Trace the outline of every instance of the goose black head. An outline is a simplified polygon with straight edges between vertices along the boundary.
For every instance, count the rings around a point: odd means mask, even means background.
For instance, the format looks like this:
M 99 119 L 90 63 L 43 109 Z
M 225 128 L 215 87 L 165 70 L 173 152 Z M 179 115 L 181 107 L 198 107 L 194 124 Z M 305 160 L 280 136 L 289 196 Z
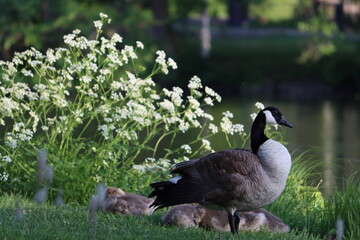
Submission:
M 277 124 L 289 127 L 289 128 L 293 128 L 292 124 L 291 124 L 287 121 L 279 110 L 275 107 L 273 107 L 269 106 L 262 110 L 262 111 L 265 115 L 266 123 L 269 124 Z

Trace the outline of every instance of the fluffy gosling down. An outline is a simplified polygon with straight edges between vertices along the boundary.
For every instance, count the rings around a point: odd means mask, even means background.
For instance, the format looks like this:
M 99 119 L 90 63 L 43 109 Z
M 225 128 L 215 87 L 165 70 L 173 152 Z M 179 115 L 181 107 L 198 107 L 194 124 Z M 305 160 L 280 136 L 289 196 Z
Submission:
M 105 200 L 103 206 L 103 210 L 107 212 L 111 212 L 116 213 L 120 215 L 124 215 L 128 214 L 133 215 L 150 215 L 153 213 L 154 209 L 150 207 L 154 200 L 155 199 L 151 199 L 132 193 L 127 193 L 122 190 L 118 188 L 112 187 L 107 187 L 105 195 L 106 193 Z
M 214 210 L 206 208 L 198 204 L 180 204 L 182 205 L 173 206 L 161 219 L 163 224 L 181 227 L 201 227 L 210 230 L 214 230 L 227 232 L 231 231 L 226 211 L 224 210 Z M 243 212 L 236 213 L 240 218 L 239 229 L 245 231 L 254 231 L 267 230 L 271 232 L 278 232 L 278 233 L 290 231 L 290 227 L 277 217 L 264 209 L 259 209 L 255 211 Z
M 284 189 L 291 166 L 291 157 L 288 151 L 282 144 L 267 137 L 264 132 L 266 124 L 278 124 L 292 128 L 292 125 L 286 121 L 281 112 L 276 107 L 267 107 L 258 113 L 252 125 L 251 132 L 251 150 L 247 150 L 239 148 L 219 151 L 194 160 L 186 161 L 177 164 L 172 168 L 171 173 L 180 175 L 169 180 L 150 184 L 153 190 L 148 197 L 157 197 L 152 204 L 157 209 L 165 207 L 188 203 L 199 203 L 203 205 L 216 205 L 221 207 L 226 210 L 231 231 L 234 234 L 238 233 L 241 215 L 235 213 L 238 211 L 242 212 L 256 210 L 271 203 L 280 196 Z

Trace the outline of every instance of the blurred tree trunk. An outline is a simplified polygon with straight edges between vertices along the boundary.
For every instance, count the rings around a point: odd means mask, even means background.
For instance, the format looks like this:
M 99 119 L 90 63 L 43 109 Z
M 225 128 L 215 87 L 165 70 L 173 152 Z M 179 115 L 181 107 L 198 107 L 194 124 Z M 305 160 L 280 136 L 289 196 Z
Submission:
M 200 39 L 201 45 L 201 57 L 205 59 L 209 57 L 211 48 L 211 33 L 210 18 L 208 14 L 208 0 L 202 0 L 202 9 L 201 22 Z
M 314 16 L 318 16 L 319 14 L 319 10 L 320 4 L 319 0 L 313 0 L 313 14 Z
M 343 31 L 344 27 L 344 0 L 341 0 L 340 2 L 335 5 L 335 20 L 339 30 L 342 31 Z
M 243 25 L 248 19 L 248 0 L 229 0 L 229 25 L 232 26 L 237 26 L 239 27 Z
M 155 21 L 154 31 L 157 37 L 162 37 L 166 36 L 168 31 L 169 31 L 168 16 L 168 10 L 167 1 L 159 0 L 151 0 L 151 5 L 156 22 Z
M 166 51 L 169 51 L 174 52 L 174 48 L 173 44 L 176 40 L 172 29 L 170 20 L 169 19 L 168 6 L 167 1 L 163 0 L 151 0 L 151 6 L 155 20 L 154 28 L 153 29 L 155 37 L 159 40 L 162 40 L 164 43 L 164 47 Z
M 41 11 L 42 17 L 44 21 L 49 21 L 51 18 L 51 16 L 49 8 L 49 1 L 47 0 L 41 0 Z

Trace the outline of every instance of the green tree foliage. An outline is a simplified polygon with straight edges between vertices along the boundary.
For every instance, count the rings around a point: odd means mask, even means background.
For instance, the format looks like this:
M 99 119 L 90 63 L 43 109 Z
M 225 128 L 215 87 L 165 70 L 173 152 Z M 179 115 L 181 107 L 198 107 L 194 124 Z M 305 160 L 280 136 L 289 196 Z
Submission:
M 89 22 L 96 18 L 98 12 L 105 12 L 113 16 L 114 25 L 116 29 L 108 30 L 112 32 L 127 33 L 127 39 L 135 38 L 141 34 L 145 34 L 144 28 L 148 27 L 152 20 L 152 13 L 145 1 L 140 0 L 130 1 L 119 1 L 107 0 L 103 1 L 93 0 L 89 1 L 79 0 L 64 0 L 60 1 L 40 0 L 0 0 L 0 23 L 2 27 L 0 29 L 0 52 L 3 58 L 11 59 L 13 51 L 22 51 L 31 46 L 40 49 L 44 49 L 48 47 L 58 46 L 61 42 L 62 36 L 68 32 L 75 28 L 81 28 L 85 35 L 95 34 Z

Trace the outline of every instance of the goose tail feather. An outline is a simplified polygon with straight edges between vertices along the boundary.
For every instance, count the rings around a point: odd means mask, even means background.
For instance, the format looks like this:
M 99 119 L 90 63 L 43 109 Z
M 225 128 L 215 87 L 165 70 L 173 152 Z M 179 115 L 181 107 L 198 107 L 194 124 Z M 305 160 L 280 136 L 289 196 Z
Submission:
M 205 190 L 202 183 L 200 179 L 193 178 L 186 176 L 180 176 L 166 181 L 151 183 L 150 185 L 153 189 L 149 196 L 150 197 L 156 197 L 154 202 L 152 203 L 150 207 L 155 207 L 155 211 L 156 210 L 166 207 L 182 204 L 189 203 L 201 202 L 204 198 Z

